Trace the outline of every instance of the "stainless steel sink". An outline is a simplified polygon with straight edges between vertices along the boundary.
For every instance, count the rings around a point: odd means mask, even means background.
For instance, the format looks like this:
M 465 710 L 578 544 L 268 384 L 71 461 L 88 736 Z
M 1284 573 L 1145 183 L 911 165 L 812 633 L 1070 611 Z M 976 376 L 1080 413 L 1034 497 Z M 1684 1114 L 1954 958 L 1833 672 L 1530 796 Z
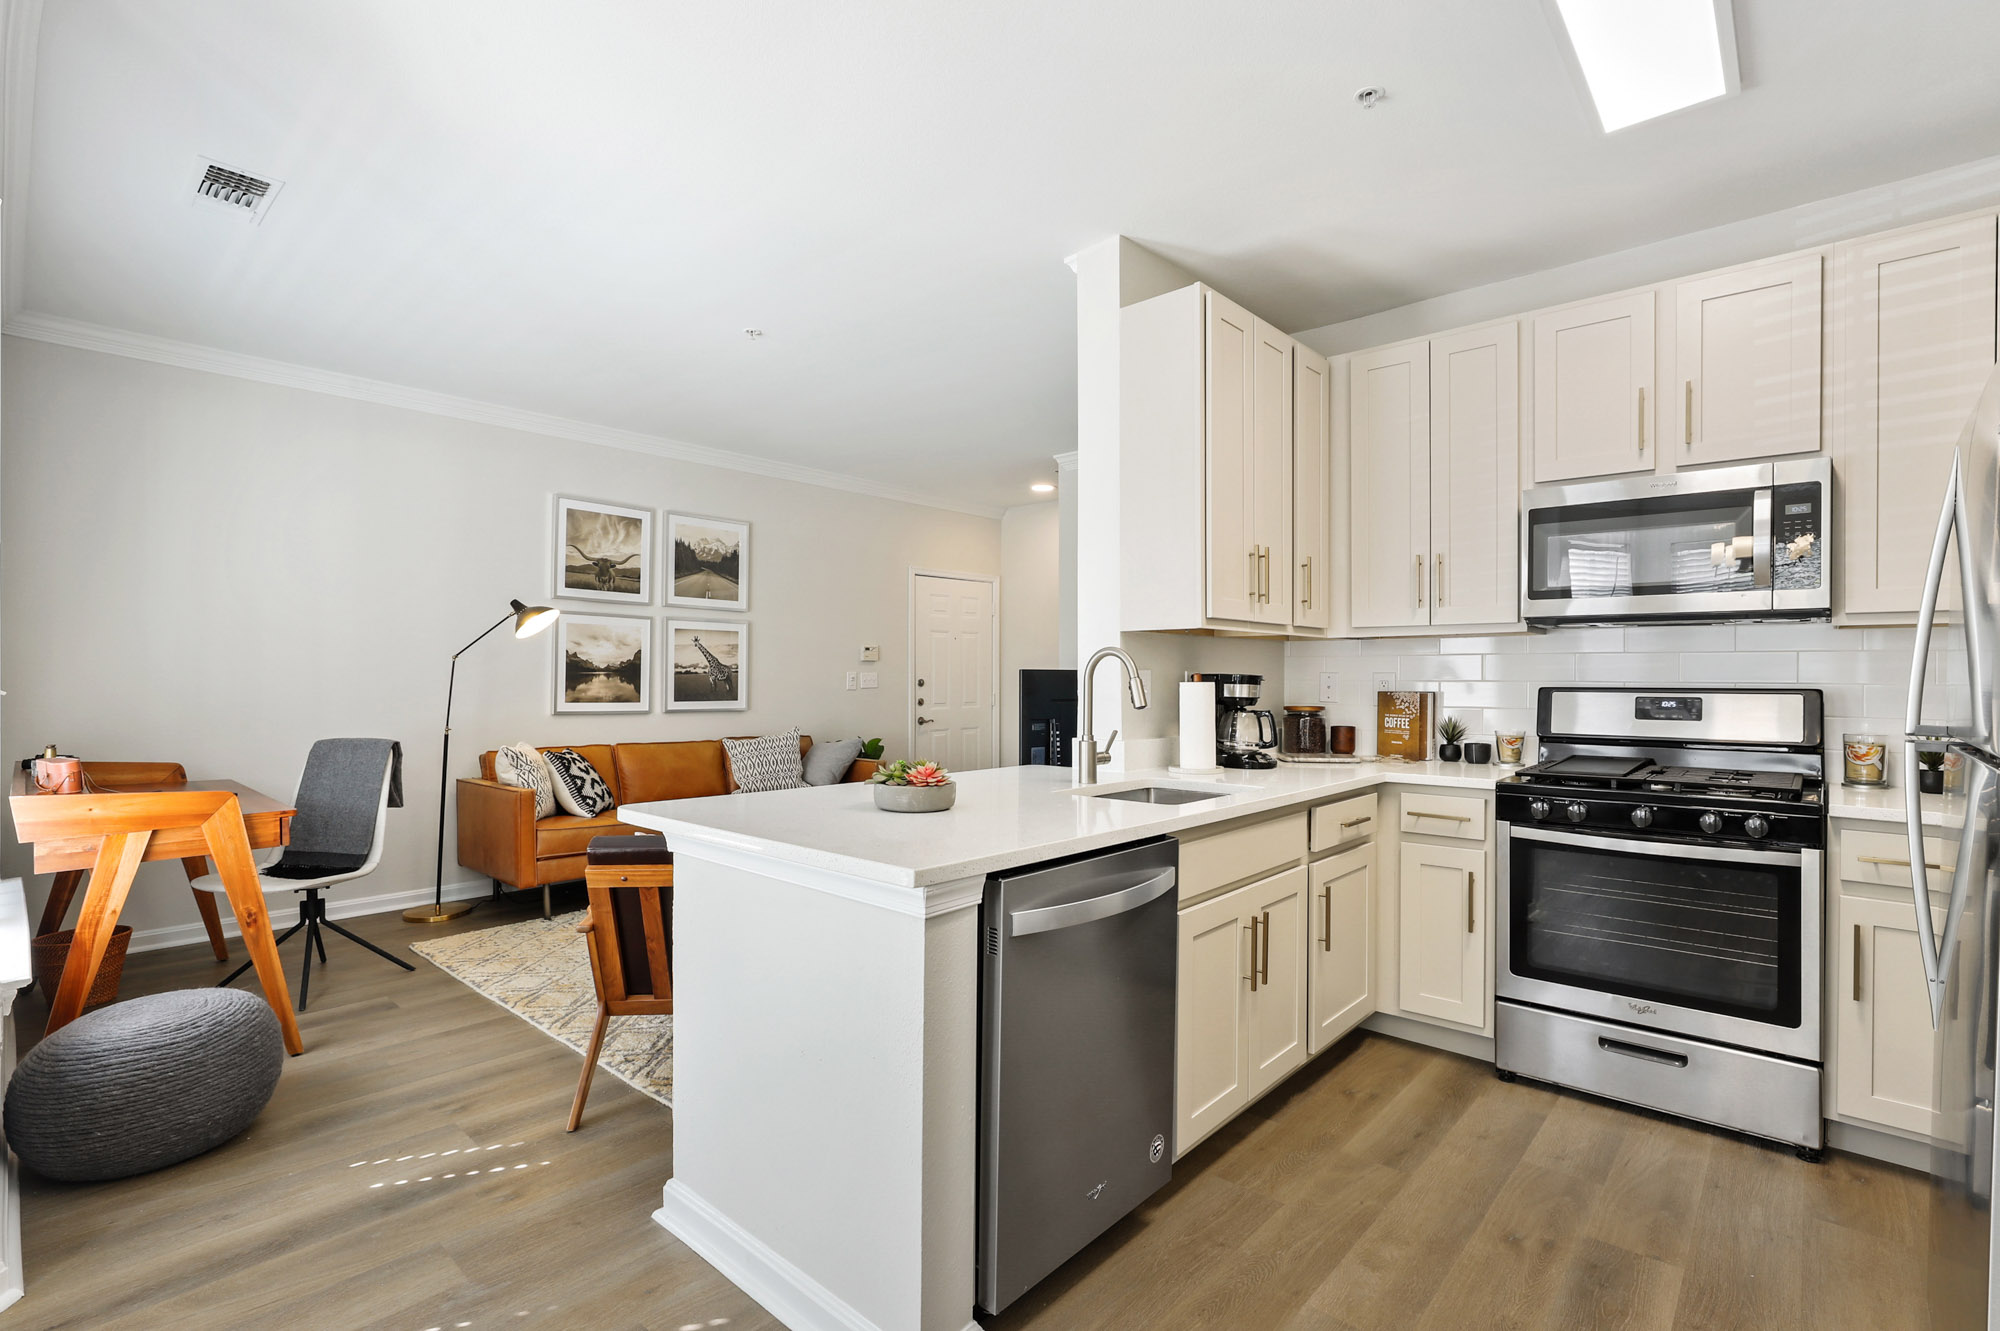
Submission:
M 1162 805 L 1180 805 L 1222 798 L 1232 792 L 1224 791 L 1211 791 L 1159 786 L 1147 786 L 1090 794 L 1089 798 L 1096 798 Z

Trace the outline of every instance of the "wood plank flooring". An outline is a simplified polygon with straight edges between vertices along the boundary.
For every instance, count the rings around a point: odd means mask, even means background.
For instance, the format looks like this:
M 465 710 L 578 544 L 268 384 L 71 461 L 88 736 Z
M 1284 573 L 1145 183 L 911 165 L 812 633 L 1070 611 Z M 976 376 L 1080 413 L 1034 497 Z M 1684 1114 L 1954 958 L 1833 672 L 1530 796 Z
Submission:
M 1813 1167 L 1785 1152 L 1532 1086 L 1500 1083 L 1484 1064 L 1366 1035 L 1323 1057 L 1180 1162 L 1172 1184 L 989 1326 L 995 1331 L 1352 1331 L 1490 1328 L 1625 1329 L 1794 1328 L 1919 1331 L 1925 1211 L 1919 1176 L 1838 1154 Z M 26 1299 L 4 1315 L 7 1328 L 394 1328 L 603 1327 L 612 1331 L 775 1331 L 776 1321 L 649 1219 L 671 1167 L 672 1114 L 607 1074 L 597 1078 L 582 1130 L 561 1132 L 580 1056 L 420 960 L 408 975 L 334 937 L 301 1023 L 309 1049 L 287 1065 L 274 1102 L 244 1138 L 200 1159 L 139 1179 L 76 1188 L 25 1178 Z M 201 945 L 131 958 L 124 996 L 213 982 L 224 972 Z M 421 938 L 500 924 L 538 909 L 539 897 L 496 903 L 434 930 L 380 915 L 351 925 L 393 951 Z M 16 1009 L 27 1044 L 46 1010 L 30 995 Z M 297 939 L 284 950 L 296 983 Z

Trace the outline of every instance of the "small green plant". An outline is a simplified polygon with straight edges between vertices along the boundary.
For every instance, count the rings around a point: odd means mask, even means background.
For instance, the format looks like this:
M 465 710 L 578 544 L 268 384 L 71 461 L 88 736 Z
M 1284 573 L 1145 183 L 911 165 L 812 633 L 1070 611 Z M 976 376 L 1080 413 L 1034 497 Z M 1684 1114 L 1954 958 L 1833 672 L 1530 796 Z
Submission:
M 905 759 L 881 768 L 868 779 L 871 783 L 902 786 L 931 787 L 950 784 L 949 773 L 940 765 L 933 762 L 921 762 Z
M 1917 756 L 1919 762 L 1925 769 L 1935 771 L 1941 770 L 1945 757 L 1944 751 L 1939 750 L 1919 750 Z
M 1438 732 L 1442 741 L 1447 744 L 1459 744 L 1466 733 L 1466 727 L 1461 721 L 1454 717 L 1447 716 L 1441 720 L 1438 726 Z
M 860 754 L 861 758 L 872 761 L 880 761 L 884 752 L 884 742 L 882 738 L 878 737 L 864 741 Z

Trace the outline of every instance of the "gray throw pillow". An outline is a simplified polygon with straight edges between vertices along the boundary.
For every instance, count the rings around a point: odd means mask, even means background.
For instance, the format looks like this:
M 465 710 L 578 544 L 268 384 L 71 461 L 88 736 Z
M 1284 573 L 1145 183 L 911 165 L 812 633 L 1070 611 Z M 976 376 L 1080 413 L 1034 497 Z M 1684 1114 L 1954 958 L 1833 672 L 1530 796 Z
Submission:
M 861 753 L 863 740 L 856 738 L 814 744 L 805 754 L 803 775 L 806 784 L 816 786 L 835 784 L 841 780 Z
M 799 731 L 796 727 L 781 734 L 745 739 L 723 739 L 730 768 L 740 791 L 759 792 L 803 787 Z

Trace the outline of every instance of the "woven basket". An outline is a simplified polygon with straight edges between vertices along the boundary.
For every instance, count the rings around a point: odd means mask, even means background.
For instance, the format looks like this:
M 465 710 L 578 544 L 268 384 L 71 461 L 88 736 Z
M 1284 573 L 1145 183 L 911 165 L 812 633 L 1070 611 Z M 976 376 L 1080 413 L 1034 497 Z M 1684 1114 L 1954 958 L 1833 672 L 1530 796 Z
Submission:
M 66 929 L 35 937 L 32 941 L 32 970 L 34 978 L 49 1002 L 53 1003 L 75 935 L 75 930 Z M 132 934 L 131 926 L 117 925 L 109 940 L 92 987 L 84 1002 L 87 1008 L 112 1002 L 116 999 Z

